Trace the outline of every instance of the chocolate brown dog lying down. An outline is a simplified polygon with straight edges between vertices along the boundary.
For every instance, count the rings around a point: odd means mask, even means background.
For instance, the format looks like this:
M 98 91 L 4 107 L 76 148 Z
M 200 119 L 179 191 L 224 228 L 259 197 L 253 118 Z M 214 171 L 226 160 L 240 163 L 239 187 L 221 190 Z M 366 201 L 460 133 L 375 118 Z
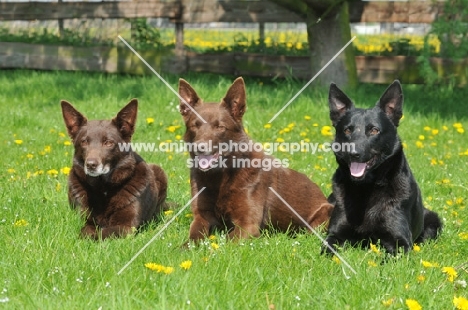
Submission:
M 284 167 L 284 162 L 267 155 L 261 150 L 255 148 L 245 149 L 248 144 L 252 142 L 245 132 L 242 122 L 242 118 L 246 109 L 246 93 L 243 78 L 237 78 L 220 103 L 203 103 L 193 88 L 183 79 L 179 79 L 179 93 L 181 97 L 180 110 L 186 125 L 184 140 L 189 148 L 190 158 L 188 162 L 190 169 L 191 192 L 193 197 L 206 187 L 192 203 L 193 219 L 190 228 L 189 239 L 196 241 L 207 236 L 215 229 L 228 229 L 230 238 L 239 238 L 256 237 L 260 235 L 261 229 L 269 227 L 281 231 L 294 231 L 306 226 L 275 194 L 270 187 L 275 191 L 312 227 L 316 227 L 326 222 L 331 214 L 332 208 L 317 185 L 309 180 L 305 175 Z
M 132 233 L 137 228 L 151 220 L 160 213 L 162 205 L 166 197 L 167 185 L 167 178 L 164 172 L 158 165 L 148 164 L 136 153 L 129 149 L 122 149 L 123 143 L 129 143 L 133 134 L 136 121 L 138 101 L 133 99 L 111 120 L 88 120 L 69 103 L 65 101 L 61 102 L 63 116 L 69 135 L 73 141 L 75 151 L 68 184 L 68 196 L 70 204 L 81 211 L 86 218 L 86 223 L 81 232 L 81 236 L 96 239 L 112 237 L 122 237 Z

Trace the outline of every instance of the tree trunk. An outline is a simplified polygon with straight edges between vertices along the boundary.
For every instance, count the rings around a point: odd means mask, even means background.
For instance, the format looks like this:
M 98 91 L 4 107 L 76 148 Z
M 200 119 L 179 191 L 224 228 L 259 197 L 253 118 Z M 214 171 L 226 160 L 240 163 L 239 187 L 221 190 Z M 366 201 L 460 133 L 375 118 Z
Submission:
M 305 18 L 307 23 L 308 41 L 311 57 L 311 77 L 318 73 L 329 60 L 351 40 L 350 22 L 348 8 L 348 1 L 344 0 L 270 0 L 288 9 Z M 334 82 L 341 86 L 353 86 L 357 85 L 357 74 L 353 46 L 348 46 L 316 79 L 314 83 L 321 85 L 329 85 L 330 82 Z
M 345 1 L 334 8 L 329 9 L 325 12 L 309 5 L 307 17 L 307 26 L 308 40 L 311 58 L 312 77 L 321 70 L 333 57 L 340 50 L 351 40 L 351 36 L 348 6 L 348 2 Z M 341 86 L 348 86 L 353 87 L 357 85 L 357 75 L 353 45 L 349 45 L 343 52 L 339 54 L 335 60 L 317 77 L 314 83 L 321 85 L 328 85 L 333 82 Z

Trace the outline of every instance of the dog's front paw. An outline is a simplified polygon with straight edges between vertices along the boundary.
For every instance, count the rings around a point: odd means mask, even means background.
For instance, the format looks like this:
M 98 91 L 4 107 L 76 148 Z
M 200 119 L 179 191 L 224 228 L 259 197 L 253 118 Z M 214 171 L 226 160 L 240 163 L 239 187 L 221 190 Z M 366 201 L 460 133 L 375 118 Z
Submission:
M 334 254 L 334 253 L 340 245 L 341 244 L 339 240 L 333 237 L 327 237 L 327 238 L 324 242 L 321 248 L 321 255 L 328 255 L 330 256 Z

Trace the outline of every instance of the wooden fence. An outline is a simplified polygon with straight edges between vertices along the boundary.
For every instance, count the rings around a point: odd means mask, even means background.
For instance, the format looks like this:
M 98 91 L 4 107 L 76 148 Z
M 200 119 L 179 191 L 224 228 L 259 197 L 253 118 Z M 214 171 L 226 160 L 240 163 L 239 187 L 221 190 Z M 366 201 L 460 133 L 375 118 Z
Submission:
M 308 78 L 312 75 L 308 57 L 272 56 L 238 53 L 216 54 L 203 54 L 187 53 L 183 51 L 183 23 L 231 22 L 253 23 L 282 22 L 304 22 L 300 16 L 266 0 L 250 1 L 220 0 L 203 0 L 155 1 L 141 0 L 143 1 L 114 2 L 0 2 L 0 20 L 51 20 L 62 19 L 160 17 L 169 18 L 175 25 L 177 50 L 173 52 L 156 53 L 146 52 L 142 54 L 153 67 L 164 72 L 179 73 L 186 71 L 198 71 L 242 75 L 270 76 Z M 0 68 L 22 68 L 58 70 L 77 70 L 142 74 L 151 73 L 142 62 L 126 49 L 97 47 L 89 48 L 66 47 L 0 42 Z M 350 22 L 385 22 L 430 23 L 442 12 L 443 3 L 430 1 L 388 2 L 350 2 Z M 418 73 L 415 57 L 368 57 L 358 56 L 356 60 L 359 80 L 363 82 L 378 83 L 387 83 L 398 77 L 405 83 L 417 83 L 423 81 Z M 448 68 L 453 68 L 460 77 L 460 84 L 467 84 L 468 68 L 467 61 L 449 63 L 434 59 L 434 66 L 439 69 L 441 61 Z

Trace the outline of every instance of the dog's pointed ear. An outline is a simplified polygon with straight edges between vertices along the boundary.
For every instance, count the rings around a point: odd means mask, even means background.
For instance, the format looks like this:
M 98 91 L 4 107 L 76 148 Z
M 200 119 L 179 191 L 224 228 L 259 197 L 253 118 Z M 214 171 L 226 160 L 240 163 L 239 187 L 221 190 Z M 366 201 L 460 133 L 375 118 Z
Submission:
M 199 97 L 196 92 L 188 82 L 181 78 L 179 80 L 179 91 L 180 101 L 179 110 L 181 114 L 184 118 L 188 116 L 197 105 L 201 103 L 201 99 Z
M 400 82 L 396 79 L 386 90 L 383 94 L 379 100 L 376 105 L 387 115 L 396 127 L 397 127 L 402 116 L 403 94 L 402 88 Z
M 240 77 L 236 79 L 228 90 L 225 96 L 222 100 L 221 105 L 225 107 L 230 113 L 237 122 L 240 122 L 246 110 L 246 97 L 245 84 L 243 79 L 244 78 Z
M 72 106 L 72 104 L 62 99 L 61 103 L 62 113 L 65 124 L 67 128 L 67 131 L 71 139 L 74 140 L 78 131 L 81 127 L 87 123 L 87 119 L 77 110 Z
M 329 100 L 330 118 L 332 122 L 333 126 L 336 126 L 339 121 L 344 114 L 349 110 L 353 109 L 354 105 L 352 101 L 348 98 L 346 94 L 337 87 L 335 83 L 331 83 L 329 91 Z
M 123 137 L 124 141 L 129 142 L 134 132 L 137 117 L 138 105 L 138 99 L 132 99 L 128 104 L 119 111 L 117 115 L 112 121 L 117 127 Z

